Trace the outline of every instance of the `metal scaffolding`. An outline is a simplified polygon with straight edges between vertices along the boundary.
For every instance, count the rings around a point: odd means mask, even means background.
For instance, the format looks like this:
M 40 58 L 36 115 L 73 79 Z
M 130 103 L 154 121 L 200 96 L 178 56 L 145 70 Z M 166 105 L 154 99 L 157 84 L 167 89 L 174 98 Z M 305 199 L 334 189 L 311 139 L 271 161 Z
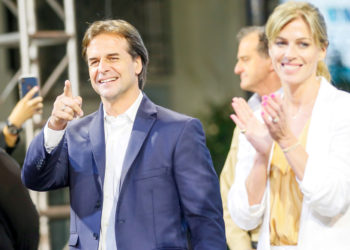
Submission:
M 5 101 L 10 94 L 16 87 L 19 77 L 23 75 L 30 75 L 38 77 L 40 85 L 41 96 L 45 97 L 51 88 L 57 81 L 66 68 L 68 69 L 68 78 L 71 80 L 73 95 L 79 95 L 79 87 L 78 66 L 75 15 L 74 0 L 63 0 L 63 6 L 56 0 L 46 0 L 46 2 L 52 9 L 57 14 L 57 18 L 61 20 L 64 24 L 65 30 L 57 30 L 43 31 L 37 29 L 37 23 L 45 20 L 37 20 L 36 0 L 17 0 L 17 2 L 10 0 L 0 0 L 3 5 L 18 19 L 18 32 L 13 32 L 0 34 L 0 46 L 7 48 L 19 47 L 20 53 L 20 68 L 14 75 L 3 91 L 0 96 L 0 102 Z M 48 222 L 50 218 L 69 218 L 69 205 L 55 206 L 49 206 L 47 192 L 31 192 L 31 196 L 40 214 L 40 250 L 50 250 L 50 242 Z M 40 71 L 46 65 L 40 65 L 39 57 L 39 48 L 46 46 L 53 46 L 66 43 L 66 53 L 56 67 L 44 82 L 40 77 Z M 25 127 L 27 148 L 35 134 L 36 124 L 40 122 L 41 117 L 34 117 L 37 118 L 26 122 Z

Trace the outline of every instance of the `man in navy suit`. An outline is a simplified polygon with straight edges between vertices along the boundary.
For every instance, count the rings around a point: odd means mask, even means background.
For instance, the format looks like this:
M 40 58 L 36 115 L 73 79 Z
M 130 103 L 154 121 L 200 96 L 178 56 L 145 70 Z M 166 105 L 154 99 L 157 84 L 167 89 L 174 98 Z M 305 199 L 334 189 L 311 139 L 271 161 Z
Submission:
M 22 180 L 28 188 L 40 191 L 50 190 L 68 186 L 70 190 L 71 210 L 69 249 L 122 250 L 183 250 L 191 248 L 197 250 L 225 250 L 226 246 L 218 179 L 213 168 L 210 154 L 206 146 L 204 133 L 199 120 L 165 109 L 152 103 L 142 91 L 146 78 L 148 59 L 148 53 L 138 32 L 133 26 L 122 20 L 95 21 L 86 31 L 83 41 L 83 55 L 87 62 L 92 87 L 100 96 L 102 101 L 99 109 L 94 113 L 79 119 L 73 119 L 84 114 L 81 108 L 82 99 L 72 95 L 70 82 L 66 80 L 63 94 L 57 97 L 49 121 L 41 133 L 33 140 L 27 153 L 22 172 Z M 188 245 L 187 234 L 190 240 Z

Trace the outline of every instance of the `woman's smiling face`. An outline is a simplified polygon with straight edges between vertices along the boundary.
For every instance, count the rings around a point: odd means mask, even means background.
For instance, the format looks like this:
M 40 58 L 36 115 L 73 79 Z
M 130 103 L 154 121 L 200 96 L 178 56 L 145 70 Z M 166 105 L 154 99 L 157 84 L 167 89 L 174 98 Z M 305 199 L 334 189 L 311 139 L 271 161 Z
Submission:
M 269 49 L 270 56 L 274 67 L 282 82 L 282 83 L 293 84 L 299 84 L 304 82 L 311 78 L 316 77 L 317 63 L 324 58 L 326 54 L 326 49 L 321 49 L 319 45 L 315 42 L 308 25 L 301 17 L 293 20 L 283 27 L 283 28 L 274 40 L 270 42 Z

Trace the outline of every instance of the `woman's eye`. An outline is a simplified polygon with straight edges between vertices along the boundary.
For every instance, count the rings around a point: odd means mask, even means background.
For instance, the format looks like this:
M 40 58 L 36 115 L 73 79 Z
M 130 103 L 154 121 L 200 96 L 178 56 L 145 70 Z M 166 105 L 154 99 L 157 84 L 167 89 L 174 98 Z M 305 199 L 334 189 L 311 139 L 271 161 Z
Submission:
M 305 48 L 309 46 L 309 44 L 310 43 L 302 42 L 298 45 L 301 45 L 299 46 Z
M 282 41 L 277 41 L 274 43 L 278 46 L 282 46 L 286 44 L 286 42 Z

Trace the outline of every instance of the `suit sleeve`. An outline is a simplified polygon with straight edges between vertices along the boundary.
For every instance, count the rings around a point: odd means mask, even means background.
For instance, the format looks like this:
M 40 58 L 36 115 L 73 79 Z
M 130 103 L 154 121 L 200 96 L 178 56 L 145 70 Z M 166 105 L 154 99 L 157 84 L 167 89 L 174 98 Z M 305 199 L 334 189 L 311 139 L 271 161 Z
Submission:
M 341 91 L 336 101 L 329 105 L 330 109 L 330 115 L 325 114 L 323 109 L 321 114 L 331 121 L 327 131 L 322 132 L 327 134 L 329 143 L 324 143 L 322 134 L 314 140 L 307 143 L 314 143 L 313 147 L 315 150 L 309 152 L 309 156 L 305 170 L 304 178 L 300 185 L 304 196 L 304 201 L 309 204 L 313 211 L 325 217 L 334 217 L 339 216 L 347 211 L 350 205 L 350 115 L 345 115 L 350 104 L 350 98 L 349 94 L 344 94 Z M 314 145 L 318 143 L 320 146 Z
M 235 166 L 237 162 L 238 140 L 240 132 L 239 128 L 237 126 L 234 132 L 230 149 L 223 168 L 220 177 L 220 183 L 221 195 L 223 206 L 223 210 L 225 226 L 226 236 L 228 246 L 232 250 L 246 250 L 251 249 L 251 240 L 248 232 L 242 229 L 235 224 L 231 217 L 230 213 L 228 209 L 228 194 L 230 189 L 233 184 L 234 180 Z
M 191 238 L 191 242 L 193 250 L 226 250 L 225 231 L 222 210 L 222 206 L 218 178 L 212 164 L 210 153 L 206 146 L 204 133 L 200 122 L 196 119 L 192 119 L 187 121 L 177 142 L 174 154 L 174 173 L 185 219 L 189 227 Z
M 267 191 L 266 189 L 264 195 L 260 204 L 250 206 L 248 200 L 248 196 L 246 187 L 245 183 L 248 176 L 254 163 L 254 157 L 256 153 L 255 149 L 249 142 L 243 134 L 239 134 L 239 149 L 237 155 L 237 163 L 235 167 L 235 175 L 234 182 L 229 192 L 228 197 L 228 208 L 232 218 L 237 225 L 241 228 L 247 230 L 253 230 L 261 224 L 266 207 L 267 203 Z
M 44 133 L 42 130 L 33 140 L 28 149 L 24 162 L 22 172 L 22 181 L 25 186 L 33 190 L 40 191 L 45 191 L 68 186 L 68 168 L 69 164 L 68 157 L 68 152 L 66 140 L 64 136 L 60 143 L 52 152 L 48 153 L 47 152 L 44 145 Z

